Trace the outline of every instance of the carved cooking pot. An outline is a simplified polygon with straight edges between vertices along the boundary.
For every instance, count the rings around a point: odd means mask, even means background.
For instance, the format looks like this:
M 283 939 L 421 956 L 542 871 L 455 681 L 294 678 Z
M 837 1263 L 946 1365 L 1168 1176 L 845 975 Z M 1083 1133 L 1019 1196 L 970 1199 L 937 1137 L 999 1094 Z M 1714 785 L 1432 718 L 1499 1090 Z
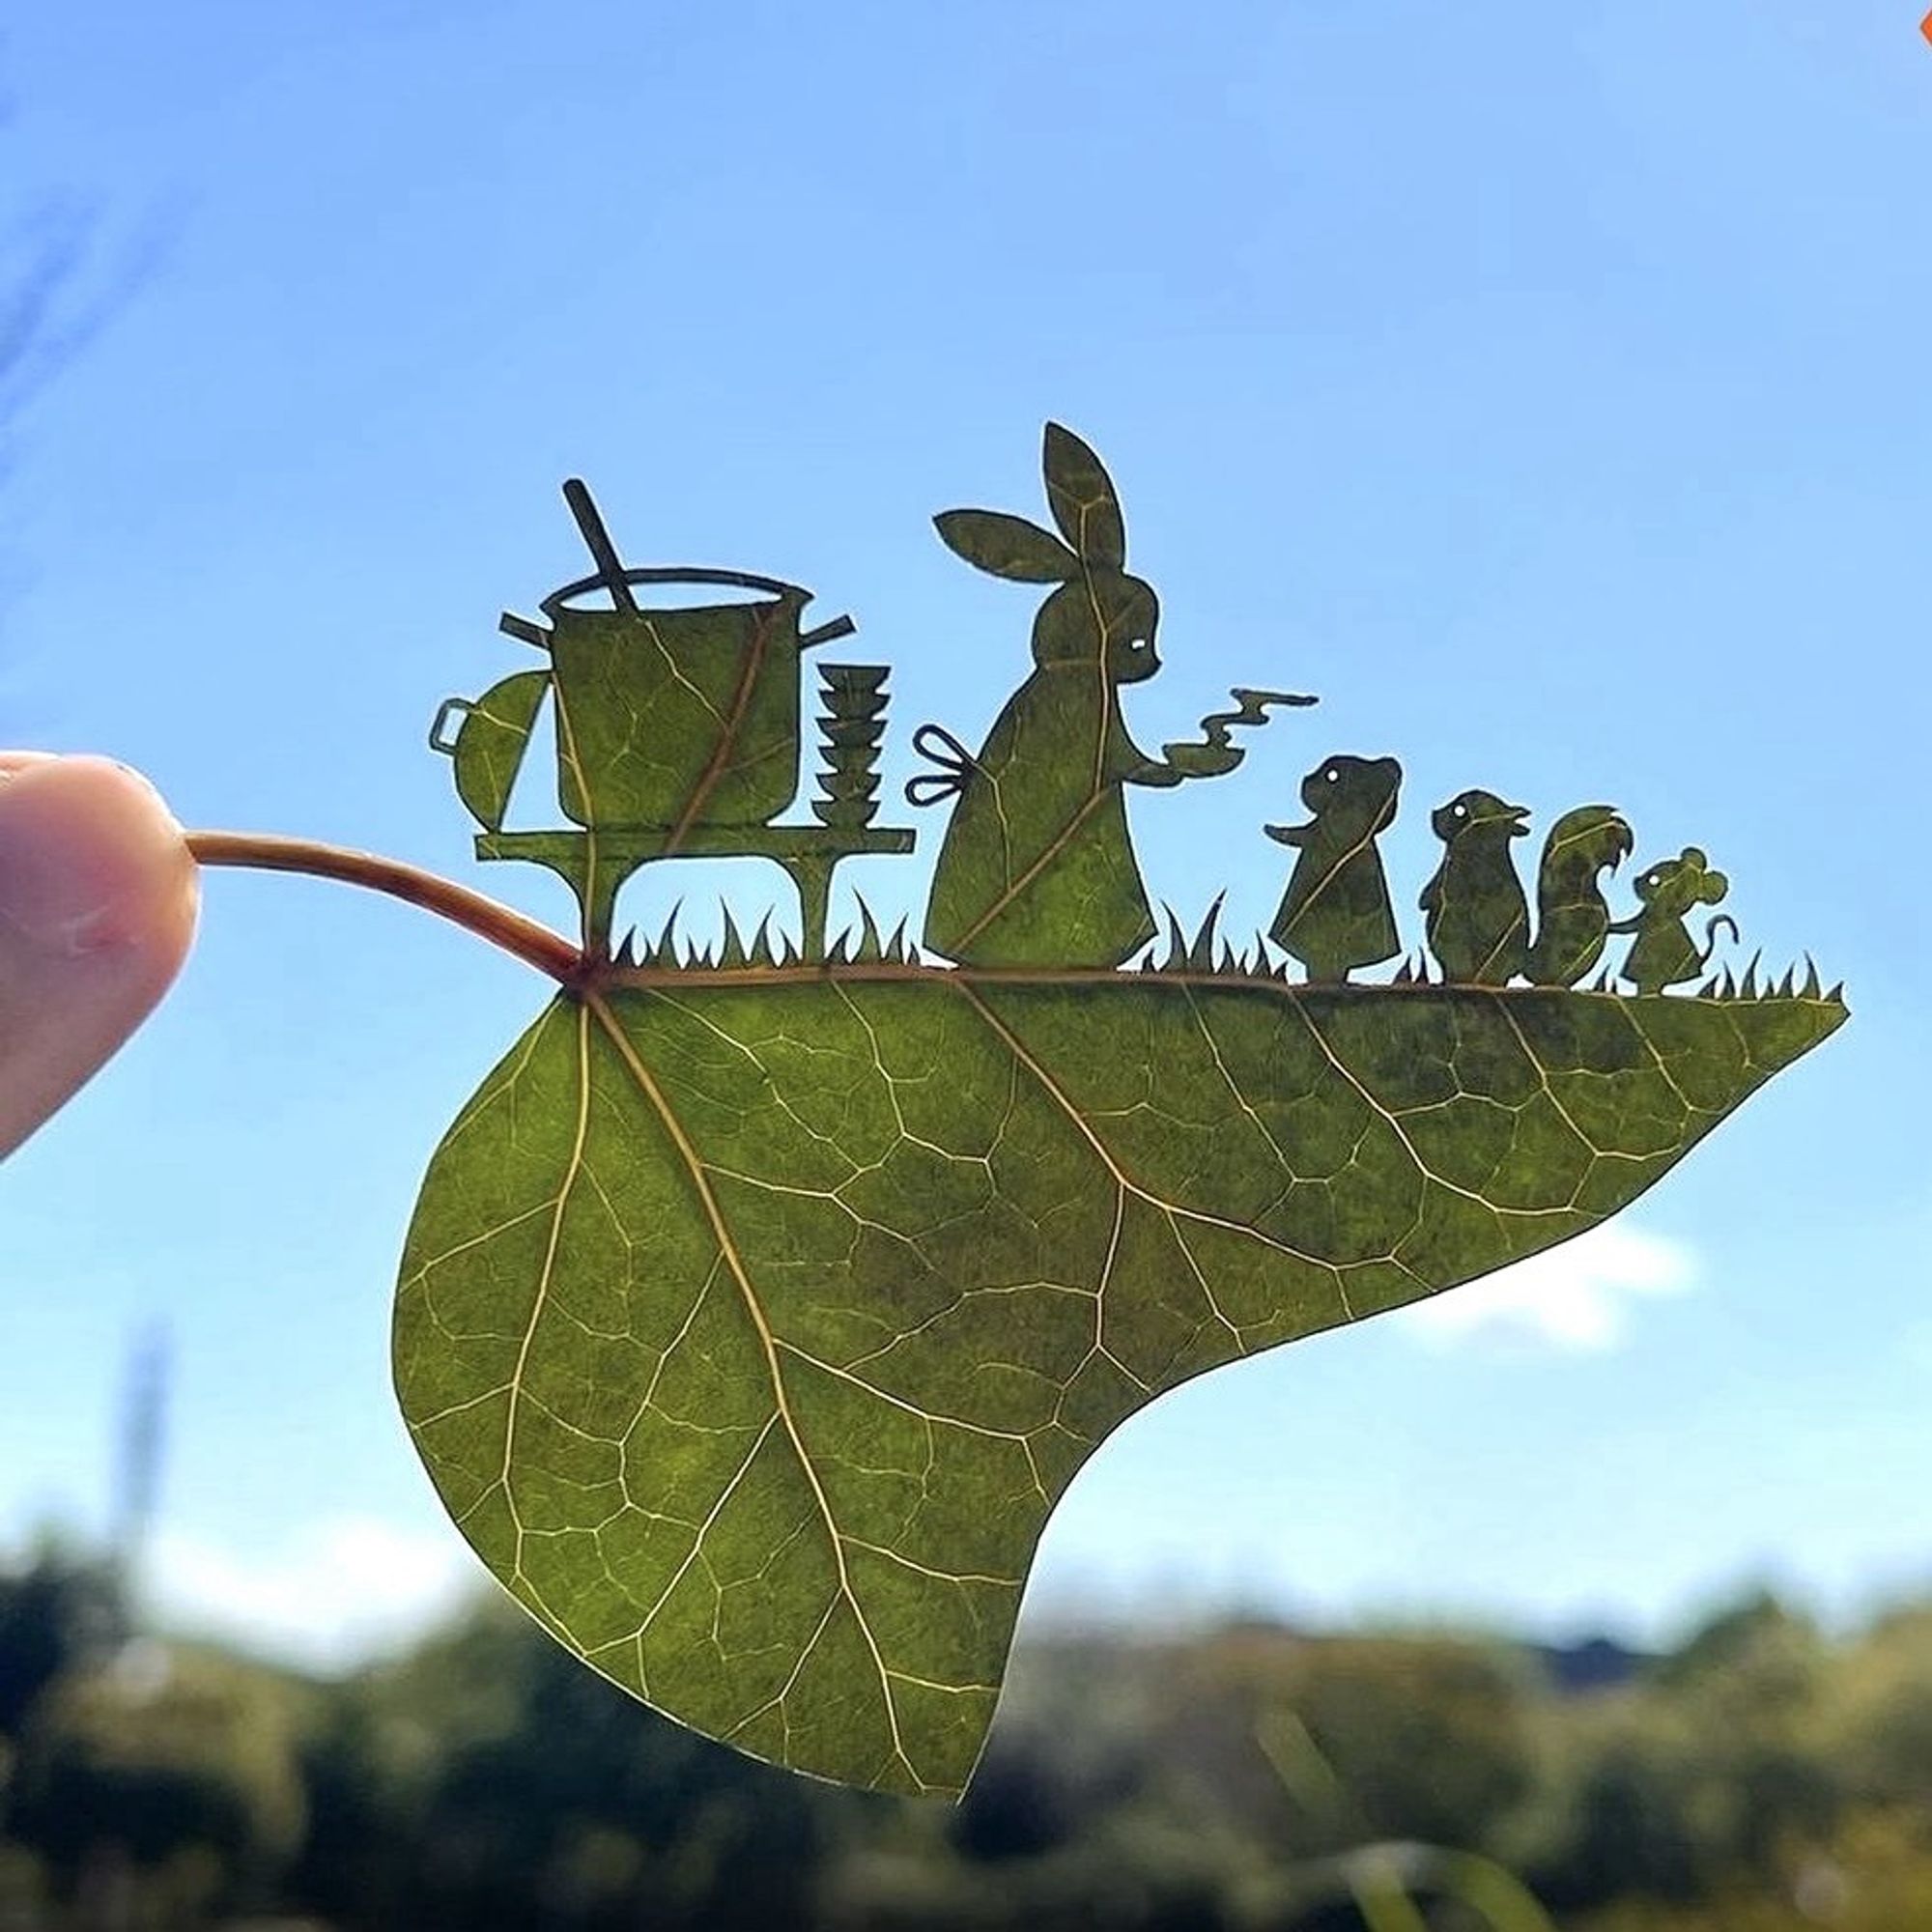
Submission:
M 811 593 L 796 585 L 735 572 L 702 569 L 630 569 L 623 583 L 683 590 L 719 585 L 756 593 L 749 599 L 694 603 L 678 608 L 578 608 L 572 600 L 611 592 L 609 579 L 595 576 L 566 586 L 543 601 L 553 663 L 560 805 L 578 825 L 606 827 L 759 826 L 782 811 L 797 792 L 800 766 L 801 652 L 853 628 L 842 617 L 803 635 L 799 620 Z

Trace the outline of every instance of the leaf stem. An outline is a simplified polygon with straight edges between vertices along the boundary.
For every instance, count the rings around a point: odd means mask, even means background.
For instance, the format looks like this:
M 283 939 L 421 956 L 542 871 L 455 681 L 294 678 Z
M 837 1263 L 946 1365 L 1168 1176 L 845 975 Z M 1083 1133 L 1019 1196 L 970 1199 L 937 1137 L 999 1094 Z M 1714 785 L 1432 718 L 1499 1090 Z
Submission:
M 312 840 L 273 835 L 199 830 L 185 835 L 191 855 L 204 867 L 229 867 L 311 874 L 384 893 L 447 919 L 492 943 L 566 986 L 575 986 L 582 976 L 583 956 L 562 936 L 502 905 L 437 874 L 387 858 Z

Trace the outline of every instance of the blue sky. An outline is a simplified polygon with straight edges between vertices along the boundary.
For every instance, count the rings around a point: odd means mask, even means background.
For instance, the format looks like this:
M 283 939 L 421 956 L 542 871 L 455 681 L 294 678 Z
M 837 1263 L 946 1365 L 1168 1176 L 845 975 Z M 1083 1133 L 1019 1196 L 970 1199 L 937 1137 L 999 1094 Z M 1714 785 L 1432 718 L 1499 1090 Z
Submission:
M 1271 916 L 1284 872 L 1258 825 L 1293 816 L 1299 775 L 1333 750 L 1403 757 L 1406 810 L 1386 855 L 1406 904 L 1435 864 L 1426 810 L 1473 783 L 1555 812 L 1599 798 L 1627 809 L 1645 856 L 1699 842 L 1729 874 L 1747 943 L 1847 980 L 1853 1024 L 1733 1120 L 1598 1242 L 1561 1249 L 1541 1271 L 1221 1372 L 1144 1412 L 1083 1473 L 1048 1534 L 1034 1600 L 1173 1610 L 1236 1601 L 1312 1612 L 1433 1611 L 1658 1634 L 1747 1578 L 1773 1577 L 1841 1612 L 1932 1583 L 1932 1207 L 1918 1098 L 1932 1090 L 1931 942 L 1920 824 L 1932 601 L 1932 56 L 1904 0 L 1651 0 L 1448 9 L 1415 0 L 686 8 L 426 1 L 357 8 L 77 0 L 9 25 L 0 193 L 16 210 L 61 194 L 99 211 L 99 275 L 140 268 L 120 312 L 16 429 L 0 531 L 0 741 L 112 753 L 150 771 L 188 823 L 302 832 L 430 864 L 562 923 L 555 885 L 469 861 L 466 818 L 421 738 L 438 701 L 523 666 L 494 623 L 585 567 L 556 485 L 584 474 L 634 560 L 718 562 L 806 582 L 893 666 L 893 789 L 926 718 L 975 742 L 1025 669 L 1030 595 L 959 566 L 925 521 L 955 502 L 1038 513 L 1038 424 L 1057 415 L 1098 445 L 1123 491 L 1132 560 L 1162 591 L 1164 671 L 1129 698 L 1141 741 L 1185 736 L 1235 682 L 1319 691 L 1321 708 L 1275 718 L 1234 777 L 1134 801 L 1149 879 L 1191 922 L 1221 884 L 1244 930 Z M 0 1539 L 52 1517 L 99 1521 L 121 1354 L 142 1320 L 172 1324 L 177 1402 L 156 1573 L 173 1607 L 338 1655 L 468 1576 L 405 1438 L 386 1384 L 387 1300 L 416 1180 L 447 1120 L 543 999 L 526 971 L 400 906 L 306 880 L 211 877 L 199 949 L 177 994 L 128 1054 L 0 1174 Z M 664 867 L 626 904 L 644 921 L 721 883 Z M 875 903 L 917 910 L 919 861 L 850 868 Z M 752 867 L 723 880 L 753 919 L 782 883 Z

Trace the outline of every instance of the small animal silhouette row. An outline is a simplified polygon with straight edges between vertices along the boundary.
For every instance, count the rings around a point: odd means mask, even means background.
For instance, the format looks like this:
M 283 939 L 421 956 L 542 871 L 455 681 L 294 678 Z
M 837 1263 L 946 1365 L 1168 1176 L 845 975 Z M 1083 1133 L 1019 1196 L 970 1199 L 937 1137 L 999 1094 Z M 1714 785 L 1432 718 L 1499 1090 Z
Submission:
M 1558 818 L 1545 840 L 1537 882 L 1538 918 L 1532 937 L 1528 902 L 1512 859 L 1512 840 L 1527 834 L 1528 810 L 1473 788 L 1434 811 L 1431 823 L 1446 847 L 1441 864 L 1420 895 L 1428 946 L 1450 983 L 1501 986 L 1520 975 L 1541 987 L 1573 987 L 1598 964 L 1612 934 L 1634 935 L 1618 976 L 1645 995 L 1695 979 L 1709 960 L 1719 923 L 1738 933 L 1727 914 L 1711 920 L 1701 951 L 1688 930 L 1688 914 L 1725 897 L 1729 883 L 1695 846 L 1649 867 L 1635 881 L 1639 911 L 1630 919 L 1613 922 L 1599 882 L 1634 849 L 1632 829 L 1620 813 L 1605 805 L 1577 808 Z M 1310 983 L 1345 983 L 1350 971 L 1390 960 L 1402 951 L 1377 839 L 1394 821 L 1402 774 L 1398 760 L 1337 754 L 1307 774 L 1299 791 L 1312 818 L 1303 826 L 1266 826 L 1267 835 L 1299 853 L 1269 937 L 1306 968 Z

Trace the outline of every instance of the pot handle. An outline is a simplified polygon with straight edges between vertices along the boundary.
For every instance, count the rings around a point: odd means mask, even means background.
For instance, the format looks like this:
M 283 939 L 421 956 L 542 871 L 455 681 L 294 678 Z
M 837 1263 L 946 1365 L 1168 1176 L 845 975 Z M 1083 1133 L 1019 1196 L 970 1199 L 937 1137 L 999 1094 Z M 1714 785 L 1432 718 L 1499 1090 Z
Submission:
M 802 634 L 798 641 L 798 648 L 801 653 L 827 642 L 855 634 L 857 626 L 849 615 L 842 614 L 838 617 Z
M 474 701 L 460 697 L 451 697 L 444 700 L 439 709 L 431 725 L 428 738 L 429 748 L 440 753 L 453 756 L 457 749 L 455 740 L 444 741 L 445 726 L 453 714 L 459 714 L 466 718 L 477 708 Z

